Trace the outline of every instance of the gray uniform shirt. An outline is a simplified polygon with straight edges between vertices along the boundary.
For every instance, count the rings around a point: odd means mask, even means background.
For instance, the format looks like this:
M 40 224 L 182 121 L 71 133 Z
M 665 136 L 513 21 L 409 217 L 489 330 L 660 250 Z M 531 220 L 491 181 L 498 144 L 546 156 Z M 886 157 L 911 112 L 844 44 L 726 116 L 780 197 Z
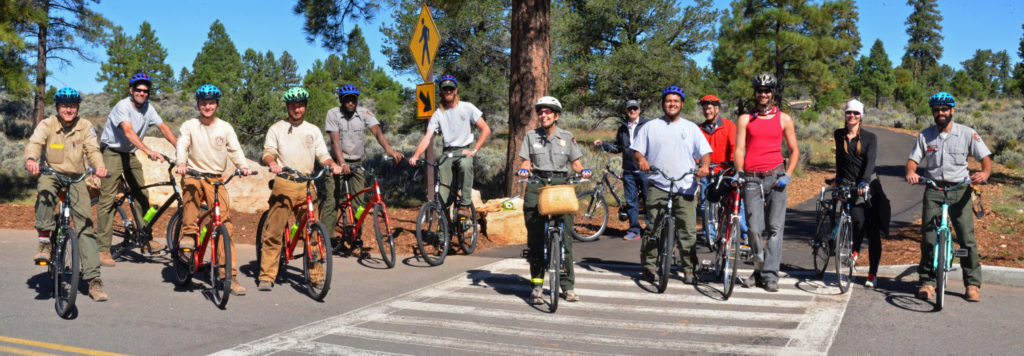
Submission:
M 570 132 L 556 127 L 554 134 L 549 139 L 546 135 L 543 128 L 537 128 L 526 133 L 518 155 L 524 159 L 530 161 L 533 169 L 541 171 L 572 173 L 570 163 L 581 158 L 583 154 Z
M 340 107 L 334 107 L 327 113 L 324 132 L 338 132 L 340 141 L 333 144 L 339 144 L 345 160 L 361 160 L 365 154 L 365 131 L 371 127 L 380 123 L 370 111 L 360 107 L 357 107 L 351 118 L 346 118 L 342 112 Z M 332 158 L 337 161 L 340 161 L 338 157 L 334 157 L 334 152 L 330 149 Z
M 674 122 L 669 123 L 663 118 L 652 120 L 643 125 L 637 133 L 630 147 L 644 156 L 652 167 L 656 167 L 672 178 L 676 178 L 697 167 L 695 161 L 704 155 L 712 153 L 712 149 L 698 126 L 689 120 L 681 117 Z M 681 194 L 695 194 L 698 185 L 692 174 L 684 179 L 675 183 L 675 192 Z M 670 188 L 670 182 L 659 173 L 650 172 L 648 176 L 649 183 L 667 192 Z
M 958 182 L 969 178 L 968 163 L 967 159 L 969 155 L 980 161 L 991 154 L 991 152 L 976 131 L 969 127 L 954 123 L 949 133 L 941 133 L 935 125 L 927 128 L 920 133 L 909 158 L 925 169 L 924 176 L 933 180 L 952 183 Z
M 459 101 L 453 109 L 443 109 L 439 107 L 433 114 L 428 123 L 428 129 L 443 135 L 443 143 L 444 147 L 461 147 L 471 145 L 474 141 L 474 136 L 472 132 L 472 127 L 482 116 L 482 112 L 472 104 L 464 101 Z
M 142 139 L 149 127 L 158 125 L 162 123 L 162 119 L 148 101 L 139 108 L 135 107 L 130 97 L 126 97 L 118 102 L 111 111 L 105 124 L 100 140 L 101 144 L 106 144 L 109 148 L 119 152 L 128 153 L 134 152 L 137 148 L 128 140 L 120 126 L 121 123 L 126 121 L 130 123 L 133 130 L 140 139 Z

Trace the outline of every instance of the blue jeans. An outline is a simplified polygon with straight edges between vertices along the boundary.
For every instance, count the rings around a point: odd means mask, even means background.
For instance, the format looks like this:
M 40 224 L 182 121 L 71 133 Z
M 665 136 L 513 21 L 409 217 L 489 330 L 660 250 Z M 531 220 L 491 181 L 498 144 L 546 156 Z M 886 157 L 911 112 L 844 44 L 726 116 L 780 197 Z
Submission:
M 708 176 L 700 179 L 699 183 L 700 185 L 700 198 L 697 209 L 702 223 L 702 227 L 707 233 L 707 237 L 710 241 L 714 241 L 717 235 L 717 229 L 712 229 L 708 232 L 706 228 L 707 224 L 707 217 L 704 210 L 704 205 L 706 201 L 706 190 L 709 183 Z M 745 238 L 748 233 L 748 229 L 746 221 L 745 206 L 744 202 L 741 199 L 740 206 L 740 210 L 739 214 L 741 219 L 741 228 L 742 234 Z
M 640 197 L 646 197 L 647 192 L 648 180 L 646 174 L 639 172 L 635 172 L 623 171 L 623 180 L 625 204 L 623 208 L 625 209 L 630 223 L 628 231 L 638 234 L 642 234 L 642 229 L 640 225 L 639 210 L 639 203 Z M 646 215 L 643 221 L 647 222 Z

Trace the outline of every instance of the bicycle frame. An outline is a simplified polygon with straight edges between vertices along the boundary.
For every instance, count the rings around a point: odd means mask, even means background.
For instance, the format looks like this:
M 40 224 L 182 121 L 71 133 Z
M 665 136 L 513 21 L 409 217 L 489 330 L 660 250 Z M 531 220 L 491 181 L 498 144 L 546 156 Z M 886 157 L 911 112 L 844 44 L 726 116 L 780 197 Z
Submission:
M 172 171 L 177 164 L 164 155 L 165 160 L 168 164 L 168 181 L 160 182 L 142 186 L 138 189 L 148 189 L 163 186 L 171 186 L 174 192 L 159 208 L 151 220 L 147 222 L 143 217 L 138 216 L 135 207 L 136 202 L 130 193 L 131 189 L 127 182 L 126 174 L 122 173 L 118 178 L 121 184 L 123 194 L 121 198 L 115 200 L 113 207 L 120 206 L 123 202 L 127 201 L 129 205 L 133 221 L 131 225 L 132 234 L 141 233 L 151 237 L 153 227 L 155 223 L 170 207 L 172 203 L 177 202 L 179 207 L 183 206 L 180 189 L 176 182 Z M 146 202 L 146 208 L 150 207 Z
M 197 218 L 197 227 L 201 227 L 204 219 L 213 219 L 205 225 L 209 227 L 207 229 L 211 237 L 218 232 L 217 230 L 223 223 L 221 219 L 219 195 L 219 190 L 222 185 L 226 185 L 236 175 L 238 175 L 242 172 L 237 172 L 223 182 L 213 183 L 205 175 L 200 175 L 206 182 L 214 186 L 214 203 L 212 209 L 200 214 Z M 194 253 L 193 261 L 200 261 L 205 254 L 206 249 L 213 238 L 206 239 L 202 235 L 201 228 L 196 233 L 196 251 L 185 251 Z M 213 258 L 216 259 L 218 246 L 215 244 L 210 247 Z M 201 264 L 196 263 L 193 268 L 193 272 L 197 272 Z M 190 174 L 199 175 L 198 172 L 190 172 Z M 230 248 L 230 246 L 225 246 L 222 248 Z
M 351 194 L 348 182 L 344 182 L 345 199 L 337 204 L 337 209 L 343 209 L 341 213 L 349 215 L 348 221 L 354 221 L 353 226 L 355 231 L 360 231 L 363 222 L 370 213 L 374 206 L 378 203 L 385 209 L 388 207 L 384 201 L 379 182 L 376 176 L 370 172 L 373 182 L 371 186 L 365 188 L 354 194 Z M 354 216 L 352 205 L 352 200 L 363 194 L 369 194 L 369 197 L 363 206 L 364 209 L 362 214 L 357 220 Z M 363 167 L 354 166 L 351 168 L 366 171 Z M 390 221 L 387 222 L 390 227 Z
M 922 177 L 922 181 L 937 190 L 943 193 L 943 202 L 941 206 L 941 214 L 939 218 L 939 224 L 936 230 L 936 237 L 940 236 L 944 233 L 951 238 L 945 240 L 946 247 L 945 251 L 947 252 L 941 266 L 938 254 L 933 251 L 933 271 L 939 268 L 950 269 L 953 257 L 955 253 L 952 248 L 952 233 L 949 227 L 948 209 L 949 205 L 947 192 L 959 189 L 963 185 L 971 181 L 967 179 L 954 186 L 944 188 L 939 186 L 932 180 Z M 936 241 L 936 248 L 940 242 Z
M 620 199 L 618 192 L 616 192 L 609 178 L 608 177 L 609 175 L 617 179 L 624 184 L 624 180 L 622 175 L 615 172 L 610 165 L 610 159 L 606 152 L 605 166 L 603 170 L 602 175 L 595 188 L 595 191 L 599 194 L 603 195 L 606 186 L 616 202 L 616 205 L 621 208 L 625 197 Z
M 284 233 L 283 244 L 285 251 L 286 260 L 301 258 L 294 256 L 294 251 L 299 239 L 299 233 L 307 238 L 303 238 L 305 251 L 310 251 L 311 246 L 309 239 L 309 230 L 317 221 L 316 217 L 312 190 L 313 182 L 318 179 L 329 169 L 325 167 L 318 174 L 305 180 L 306 188 L 306 201 L 295 204 L 292 208 L 292 212 L 300 210 L 305 205 L 306 214 L 306 218 L 298 221 L 298 228 L 296 231 L 296 236 L 291 236 L 291 230 L 286 228 Z M 321 256 L 330 256 L 325 250 L 323 244 L 317 244 L 317 248 Z M 285 178 L 294 181 L 292 178 Z

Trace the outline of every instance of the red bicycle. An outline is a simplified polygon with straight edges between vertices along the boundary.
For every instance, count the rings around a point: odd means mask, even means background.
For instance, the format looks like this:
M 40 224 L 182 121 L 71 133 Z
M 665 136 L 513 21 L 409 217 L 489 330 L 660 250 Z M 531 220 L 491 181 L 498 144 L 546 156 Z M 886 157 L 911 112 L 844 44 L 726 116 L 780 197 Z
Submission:
M 352 195 L 347 181 L 344 185 L 345 199 L 341 200 L 337 206 L 339 213 L 335 231 L 341 233 L 341 239 L 334 245 L 337 253 L 344 249 L 344 244 L 349 244 L 349 252 L 357 248 L 362 249 L 361 231 L 363 222 L 372 209 L 376 239 L 383 260 L 388 268 L 393 268 L 395 264 L 395 243 L 386 206 L 379 182 L 372 168 L 368 169 L 357 165 L 350 166 L 353 171 L 362 171 L 373 181 L 371 185 Z M 352 202 L 354 198 L 364 194 L 371 195 L 363 205 L 361 215 L 357 217 L 353 211 Z M 394 159 L 386 155 L 383 159 L 386 163 Z
M 279 270 L 279 276 L 291 259 L 303 258 L 303 277 L 308 295 L 315 300 L 322 301 L 327 294 L 330 287 L 332 272 L 331 242 L 327 235 L 326 228 L 316 218 L 313 194 L 313 182 L 322 178 L 330 167 L 325 167 L 313 176 L 306 176 L 291 168 L 285 166 L 279 176 L 295 182 L 306 183 L 306 200 L 297 204 L 291 209 L 298 211 L 304 208 L 306 212 L 306 218 L 295 222 L 289 220 L 286 226 L 282 243 L 282 249 Z M 262 266 L 262 242 L 266 227 L 269 213 L 269 209 L 262 214 L 257 228 L 256 245 L 257 266 Z M 322 270 L 324 275 L 322 281 L 313 281 L 311 273 L 317 269 Z M 295 252 L 299 240 L 304 241 L 302 253 L 296 256 Z

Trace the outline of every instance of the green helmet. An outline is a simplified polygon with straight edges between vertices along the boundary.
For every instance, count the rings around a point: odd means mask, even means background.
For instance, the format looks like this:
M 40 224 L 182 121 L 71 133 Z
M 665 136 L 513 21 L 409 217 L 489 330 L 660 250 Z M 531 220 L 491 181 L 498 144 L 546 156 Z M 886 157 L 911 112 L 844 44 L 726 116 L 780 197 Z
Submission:
M 283 101 L 287 103 L 292 102 L 299 102 L 308 101 L 310 95 L 304 88 L 300 87 L 293 87 L 288 89 L 283 96 Z

